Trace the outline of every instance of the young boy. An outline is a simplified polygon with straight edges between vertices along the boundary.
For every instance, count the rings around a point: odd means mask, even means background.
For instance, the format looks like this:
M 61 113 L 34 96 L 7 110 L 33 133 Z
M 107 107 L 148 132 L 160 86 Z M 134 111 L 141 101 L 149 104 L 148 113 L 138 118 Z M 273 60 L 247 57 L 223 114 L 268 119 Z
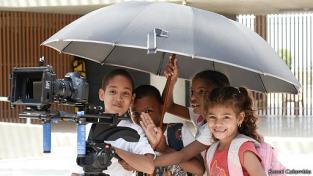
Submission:
M 134 119 L 135 121 L 140 122 L 147 136 L 150 143 L 154 149 L 158 152 L 162 154 L 172 152 L 181 149 L 189 144 L 194 141 L 194 137 L 189 130 L 185 125 L 180 123 L 174 124 L 164 124 L 163 134 L 161 128 L 156 128 L 154 124 L 160 125 L 161 114 L 163 105 L 163 103 L 161 96 L 159 92 L 155 87 L 148 85 L 142 85 L 135 89 L 135 93 L 136 97 L 133 104 L 132 109 L 133 119 L 135 115 L 136 116 L 140 115 L 142 119 L 138 120 Z M 156 169 L 157 176 L 160 172 L 169 171 L 173 175 L 187 175 L 187 171 L 196 175 L 202 175 L 204 171 L 204 166 L 198 159 L 194 158 L 189 161 L 168 167 L 160 168 Z M 162 139 L 160 143 L 157 138 L 160 138 L 160 135 Z M 150 130 L 149 128 L 154 128 L 154 130 Z M 152 132 L 153 134 L 149 134 Z
M 99 99 L 104 102 L 104 112 L 118 114 L 119 116 L 123 116 L 127 115 L 130 106 L 134 99 L 134 93 L 133 95 L 134 85 L 133 80 L 129 73 L 125 70 L 119 69 L 120 70 L 115 70 L 109 73 L 103 80 L 102 87 L 99 91 Z M 138 142 L 129 142 L 121 138 L 114 141 L 103 141 L 109 143 L 113 146 L 116 154 L 125 162 L 136 170 L 146 173 L 150 174 L 154 172 L 154 167 L 153 162 L 154 152 L 149 143 L 142 129 L 139 125 L 132 123 L 131 120 L 121 120 L 117 126 L 126 127 L 136 130 L 140 137 Z M 122 166 L 117 160 L 116 158 L 112 158 L 112 164 L 103 172 L 112 176 L 128 176 L 133 175 L 133 172 L 125 169 Z M 72 173 L 81 173 L 83 168 L 78 168 L 81 170 L 76 170 Z

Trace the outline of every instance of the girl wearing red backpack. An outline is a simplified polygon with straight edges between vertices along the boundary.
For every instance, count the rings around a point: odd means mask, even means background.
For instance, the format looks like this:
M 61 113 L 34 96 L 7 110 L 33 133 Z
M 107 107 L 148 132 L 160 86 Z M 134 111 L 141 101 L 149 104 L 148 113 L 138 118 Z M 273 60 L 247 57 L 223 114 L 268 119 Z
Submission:
M 210 147 L 205 154 L 206 167 L 208 175 L 213 176 L 236 175 L 234 176 L 258 175 L 262 176 L 266 175 L 261 163 L 261 159 L 255 147 L 262 141 L 256 131 L 256 123 L 258 119 L 254 114 L 252 107 L 253 106 L 253 102 L 246 89 L 241 87 L 239 89 L 232 87 L 225 87 L 223 88 L 218 88 L 214 89 L 205 101 L 205 109 L 208 126 L 213 135 L 214 142 Z

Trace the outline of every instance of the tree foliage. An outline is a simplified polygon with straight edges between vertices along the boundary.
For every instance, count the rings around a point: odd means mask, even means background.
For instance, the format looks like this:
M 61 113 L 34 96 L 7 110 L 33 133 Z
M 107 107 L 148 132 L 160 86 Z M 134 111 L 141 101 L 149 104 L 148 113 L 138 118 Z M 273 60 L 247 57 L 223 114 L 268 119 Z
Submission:
M 283 49 L 279 49 L 278 52 L 278 54 L 283 60 L 287 65 L 289 68 L 290 69 L 291 69 L 291 65 L 292 61 L 291 51 L 287 49 L 281 48 Z

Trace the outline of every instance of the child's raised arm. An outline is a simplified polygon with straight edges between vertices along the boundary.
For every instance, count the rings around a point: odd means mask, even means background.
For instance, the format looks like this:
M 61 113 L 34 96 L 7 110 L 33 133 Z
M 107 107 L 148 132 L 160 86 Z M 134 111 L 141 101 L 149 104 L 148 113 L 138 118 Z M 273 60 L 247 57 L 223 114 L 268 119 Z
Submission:
M 167 78 L 171 77 L 171 81 L 168 81 L 166 82 L 170 84 L 166 84 L 164 89 L 163 90 L 162 96 L 166 95 L 165 94 L 164 90 L 168 90 L 169 101 L 167 107 L 166 106 L 167 110 L 166 111 L 170 113 L 180 117 L 184 119 L 190 120 L 190 118 L 188 108 L 187 108 L 184 106 L 174 103 L 173 98 L 173 90 L 178 78 L 179 70 L 177 63 L 177 59 L 175 58 L 174 57 L 173 63 L 169 62 L 165 69 L 164 74 Z
M 192 159 L 188 160 L 187 158 L 186 161 L 182 162 L 178 164 L 185 172 L 189 172 L 196 175 L 203 175 L 205 169 L 204 166 L 203 161 L 200 155 L 198 159 L 198 157 L 192 157 Z M 161 139 L 161 140 L 157 146 L 156 150 L 162 154 L 161 156 L 164 155 L 171 153 L 176 152 L 176 150 L 172 148 L 171 148 L 166 144 L 166 140 L 164 135 Z
M 161 138 L 163 135 L 162 129 L 160 127 L 156 127 L 156 126 L 148 113 L 142 113 L 140 117 L 141 117 L 141 119 L 140 124 L 145 133 L 150 144 L 153 149 L 156 149 L 157 146 L 160 142 Z
M 182 149 L 182 150 L 159 156 L 154 160 L 154 165 L 157 166 L 164 166 L 178 164 L 189 160 L 197 155 L 201 152 L 208 148 L 209 147 L 197 141 L 194 141 Z
M 150 116 L 146 113 L 142 113 L 141 115 L 141 119 L 140 123 L 143 130 L 144 130 L 149 142 L 153 147 L 157 151 L 163 154 L 175 152 L 177 150 L 175 150 L 171 148 L 166 144 L 166 140 L 164 134 L 163 136 L 162 130 L 158 127 L 156 127 L 153 121 Z M 203 175 L 204 171 L 204 168 L 202 160 L 199 160 L 195 157 L 190 160 L 186 159 L 186 161 L 181 163 L 179 163 L 179 165 L 184 171 L 192 173 L 198 175 Z

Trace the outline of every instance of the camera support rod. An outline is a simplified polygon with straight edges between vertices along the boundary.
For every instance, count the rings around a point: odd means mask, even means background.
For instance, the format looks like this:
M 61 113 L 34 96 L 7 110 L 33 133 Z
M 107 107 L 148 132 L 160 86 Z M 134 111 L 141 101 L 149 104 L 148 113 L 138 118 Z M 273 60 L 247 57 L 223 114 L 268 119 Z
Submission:
M 55 111 L 51 110 L 41 111 L 34 110 L 30 108 L 28 108 L 18 115 L 21 118 L 28 118 L 42 120 L 43 124 L 43 153 L 51 153 L 51 123 L 56 123 L 61 120 L 62 121 L 69 121 L 77 123 L 77 154 L 82 155 L 86 155 L 86 124 L 89 123 L 106 124 L 113 125 L 117 125 L 120 120 L 129 119 L 129 117 L 120 117 L 116 114 L 103 113 L 101 114 L 87 114 L 86 115 L 84 111 L 80 111 L 76 113 L 72 113 L 61 111 Z

